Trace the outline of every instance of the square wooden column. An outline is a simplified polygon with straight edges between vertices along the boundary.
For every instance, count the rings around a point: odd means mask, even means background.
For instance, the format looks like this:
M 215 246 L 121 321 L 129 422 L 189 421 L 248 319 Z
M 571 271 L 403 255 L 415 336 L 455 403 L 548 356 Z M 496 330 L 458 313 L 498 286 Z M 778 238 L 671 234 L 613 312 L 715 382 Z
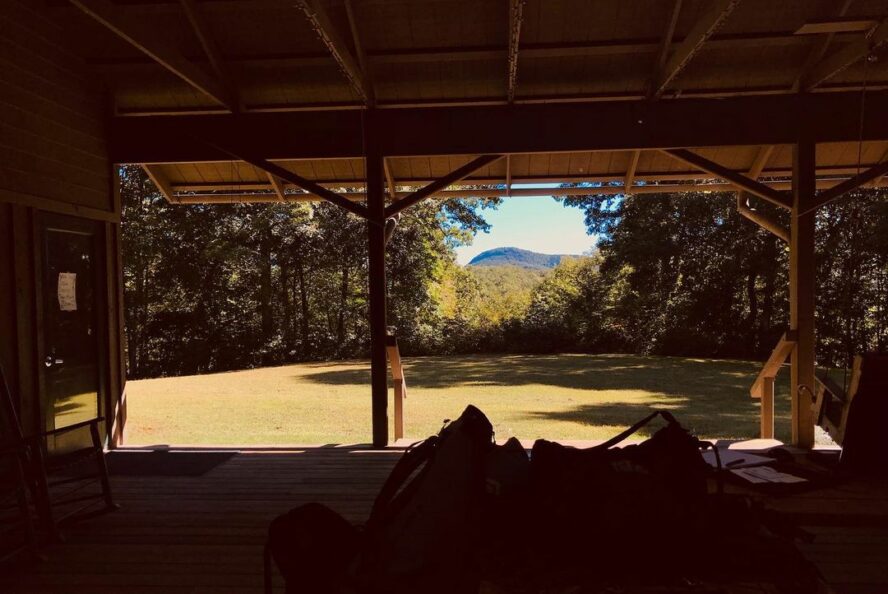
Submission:
M 790 289 L 790 328 L 797 333 L 797 342 L 791 356 L 792 443 L 800 447 L 809 448 L 814 446 L 814 429 L 812 407 L 812 396 L 815 386 L 815 211 L 810 209 L 814 202 L 816 184 L 815 169 L 816 144 L 810 141 L 803 141 L 793 146 L 792 208 L 791 212 L 789 273 Z
M 387 409 L 388 396 L 386 346 L 387 324 L 385 245 L 384 225 L 385 221 L 384 176 L 383 157 L 374 138 L 374 127 L 372 123 L 372 112 L 365 115 L 365 162 L 367 185 L 367 205 L 370 217 L 368 222 L 369 296 L 372 418 L 373 446 L 378 447 L 387 446 L 389 437 Z

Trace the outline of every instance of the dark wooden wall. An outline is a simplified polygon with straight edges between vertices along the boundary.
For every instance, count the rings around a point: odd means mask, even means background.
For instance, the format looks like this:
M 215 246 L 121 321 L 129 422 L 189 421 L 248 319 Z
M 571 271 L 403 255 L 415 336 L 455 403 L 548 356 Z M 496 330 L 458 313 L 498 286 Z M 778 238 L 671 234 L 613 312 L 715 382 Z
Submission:
M 35 230 L 41 212 L 51 212 L 100 221 L 102 228 L 102 263 L 107 270 L 106 285 L 99 288 L 107 297 L 103 350 L 107 359 L 102 380 L 106 416 L 113 415 L 124 384 L 121 351 L 121 300 L 118 245 L 120 204 L 114 191 L 114 173 L 107 154 L 105 124 L 105 96 L 100 85 L 91 78 L 83 64 L 67 50 L 61 28 L 42 10 L 42 3 L 31 0 L 1 0 L 0 5 L 0 358 L 15 396 L 25 430 L 30 433 L 42 428 L 37 343 L 40 330 L 35 281 L 40 273 Z

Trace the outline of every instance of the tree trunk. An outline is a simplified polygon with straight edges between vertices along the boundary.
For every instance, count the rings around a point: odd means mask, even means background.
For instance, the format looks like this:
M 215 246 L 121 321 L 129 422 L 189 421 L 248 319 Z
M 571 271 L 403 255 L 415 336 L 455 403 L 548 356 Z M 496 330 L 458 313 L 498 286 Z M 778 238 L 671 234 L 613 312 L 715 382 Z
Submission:
M 301 329 L 302 353 L 303 358 L 308 357 L 309 341 L 310 317 L 310 312 L 303 259 L 299 256 L 296 260 L 296 274 L 299 286 L 301 315 L 300 324 Z
M 348 304 L 349 286 L 349 267 L 346 261 L 341 268 L 340 306 L 339 307 L 337 322 L 337 348 L 340 349 L 345 341 L 345 316 Z
M 259 253 L 260 279 L 259 305 L 261 321 L 261 341 L 263 345 L 268 344 L 272 337 L 273 329 L 272 296 L 271 269 L 272 265 L 271 254 L 271 239 L 270 232 L 266 230 L 261 236 Z
M 281 299 L 283 306 L 283 321 L 282 332 L 285 351 L 288 353 L 293 349 L 291 328 L 292 324 L 292 302 L 290 297 L 289 264 L 286 258 L 281 258 L 280 265 L 280 277 Z
M 748 336 L 747 356 L 753 355 L 757 352 L 758 346 L 761 341 L 759 336 L 757 324 L 758 316 L 758 298 L 756 288 L 757 272 L 751 268 L 747 274 L 746 291 L 749 304 L 749 311 L 747 320 Z

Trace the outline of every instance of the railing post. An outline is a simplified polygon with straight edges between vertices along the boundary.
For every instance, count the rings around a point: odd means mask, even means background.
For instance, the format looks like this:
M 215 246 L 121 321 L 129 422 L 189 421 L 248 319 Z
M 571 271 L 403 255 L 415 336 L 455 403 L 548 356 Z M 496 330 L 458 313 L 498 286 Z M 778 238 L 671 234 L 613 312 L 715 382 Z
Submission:
M 404 377 L 403 368 L 398 345 L 396 337 L 390 335 L 387 339 L 387 350 L 394 388 L 393 412 L 394 416 L 394 439 L 397 440 L 404 438 L 404 401 L 406 397 L 406 381 Z
M 760 434 L 762 439 L 773 439 L 775 426 L 774 419 L 774 391 L 775 377 L 765 377 L 763 381 L 761 398 L 760 403 Z

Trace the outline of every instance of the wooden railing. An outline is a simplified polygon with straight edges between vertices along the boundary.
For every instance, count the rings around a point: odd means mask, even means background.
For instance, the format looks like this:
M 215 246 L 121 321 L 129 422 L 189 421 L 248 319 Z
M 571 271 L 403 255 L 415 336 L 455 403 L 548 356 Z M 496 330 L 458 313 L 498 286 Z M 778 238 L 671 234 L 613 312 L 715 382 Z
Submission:
M 404 376 L 402 362 L 396 337 L 392 335 L 387 335 L 386 346 L 394 387 L 394 436 L 395 440 L 404 438 L 404 400 L 406 399 L 407 391 L 406 382 Z
M 780 339 L 757 377 L 750 390 L 750 395 L 754 398 L 761 400 L 760 427 L 761 438 L 774 439 L 774 384 L 776 376 L 795 347 L 796 343 L 796 335 L 794 331 L 787 331 Z

